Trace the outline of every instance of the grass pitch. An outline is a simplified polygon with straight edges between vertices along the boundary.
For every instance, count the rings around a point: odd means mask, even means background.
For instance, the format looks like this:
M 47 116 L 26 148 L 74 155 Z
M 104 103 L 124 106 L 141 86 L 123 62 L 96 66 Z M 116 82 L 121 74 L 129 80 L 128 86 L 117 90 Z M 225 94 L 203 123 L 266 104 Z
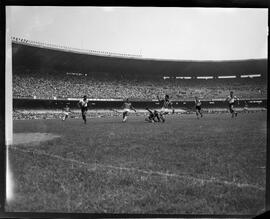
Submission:
M 88 119 L 88 124 L 84 125 L 82 119 L 56 120 L 34 120 L 14 121 L 14 133 L 27 133 L 31 132 L 50 133 L 61 137 L 48 141 L 39 143 L 35 142 L 11 146 L 9 150 L 9 158 L 14 184 L 14 200 L 6 204 L 6 211 L 63 212 L 113 213 L 168 213 L 191 214 L 256 214 L 264 209 L 265 188 L 266 140 L 266 112 L 239 114 L 236 119 L 231 119 L 229 114 L 206 114 L 202 119 L 197 120 L 194 114 L 167 116 L 166 123 L 145 123 L 143 117 L 129 117 L 127 123 L 121 123 L 121 117 L 99 118 Z

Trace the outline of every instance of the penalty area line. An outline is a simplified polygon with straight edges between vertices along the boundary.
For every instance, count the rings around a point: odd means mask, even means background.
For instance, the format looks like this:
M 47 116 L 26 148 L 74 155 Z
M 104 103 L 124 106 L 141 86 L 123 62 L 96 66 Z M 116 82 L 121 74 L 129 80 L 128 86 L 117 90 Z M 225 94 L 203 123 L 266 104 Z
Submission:
M 150 175 L 158 175 L 164 177 L 168 177 L 185 179 L 203 184 L 208 183 L 215 183 L 227 185 L 231 186 L 235 186 L 241 188 L 251 188 L 256 189 L 261 191 L 265 191 L 265 188 L 262 187 L 257 185 L 250 184 L 244 183 L 240 183 L 233 181 L 221 180 L 213 177 L 209 179 L 198 178 L 196 177 L 171 173 L 166 172 L 146 170 L 134 168 L 126 167 L 120 167 L 111 165 L 95 164 L 91 164 L 73 159 L 67 158 L 61 157 L 63 156 L 55 155 L 51 154 L 37 150 L 32 151 L 24 149 L 19 148 L 15 146 L 12 146 L 8 149 L 15 150 L 26 153 L 34 154 L 42 156 L 46 156 L 52 158 L 78 165 L 86 167 L 89 170 L 96 170 L 97 167 L 102 168 L 109 169 L 122 170 L 131 172 L 131 171 L 145 174 Z

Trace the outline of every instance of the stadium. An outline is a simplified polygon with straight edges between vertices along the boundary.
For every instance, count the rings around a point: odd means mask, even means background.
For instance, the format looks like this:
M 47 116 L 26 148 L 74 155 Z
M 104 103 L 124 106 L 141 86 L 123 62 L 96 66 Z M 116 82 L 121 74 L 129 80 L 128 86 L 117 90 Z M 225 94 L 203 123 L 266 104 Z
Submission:
M 14 133 L 28 132 L 49 133 L 56 137 L 52 140 L 37 144 L 43 137 L 35 137 L 33 142 L 20 145 L 23 140 L 30 137 L 25 133 L 14 147 L 15 153 L 11 153 L 12 167 L 24 166 L 22 172 L 15 175 L 23 178 L 22 192 L 36 182 L 40 192 L 34 194 L 35 199 L 27 201 L 25 196 L 13 207 L 17 210 L 38 210 L 42 196 L 42 200 L 50 199 L 51 205 L 42 209 L 48 211 L 68 211 L 154 213 L 180 213 L 177 204 L 168 204 L 176 191 L 185 194 L 184 200 L 173 200 L 180 203 L 197 196 L 194 209 L 187 205 L 183 213 L 214 213 L 227 212 L 233 199 L 235 209 L 230 213 L 238 213 L 249 204 L 250 213 L 263 203 L 264 173 L 265 157 L 266 127 L 262 125 L 266 115 L 265 109 L 267 92 L 266 79 L 266 60 L 254 60 L 223 62 L 164 61 L 160 60 L 148 60 L 136 57 L 90 54 L 65 49 L 49 47 L 39 44 L 34 44 L 14 39 L 12 43 L 13 59 L 13 79 Z M 140 113 L 123 126 L 121 118 L 109 109 L 121 107 L 123 98 L 130 97 L 135 107 L 144 111 L 145 107 L 150 106 L 154 107 L 156 103 L 155 94 L 166 94 L 172 95 L 176 110 L 183 113 L 168 117 L 167 123 L 150 126 L 144 122 L 144 113 Z M 202 97 L 204 107 L 212 112 L 224 109 L 228 106 L 218 99 L 226 98 L 229 90 L 234 90 L 241 99 L 238 109 L 241 113 L 244 100 L 248 101 L 251 113 L 240 114 L 237 121 L 226 120 L 229 116 L 226 112 L 206 115 L 205 121 L 197 121 L 193 111 L 193 99 L 195 95 Z M 64 123 L 60 120 L 62 109 L 68 102 L 74 111 L 78 110 L 76 104 L 85 93 L 91 100 L 89 127 L 80 127 L 79 113 L 74 113 L 74 118 Z M 220 141 L 224 136 L 217 135 L 228 131 L 231 136 L 237 133 L 237 143 L 230 142 L 224 147 L 225 139 Z M 100 203 L 92 203 L 81 207 L 77 205 L 85 194 L 91 203 L 92 196 L 101 198 Z M 78 195 L 68 204 L 63 204 L 60 197 L 65 194 L 65 189 Z M 256 135 L 249 139 L 246 135 L 257 124 Z M 246 161 L 256 164 L 256 171 L 246 168 Z M 205 194 L 209 186 L 214 190 L 206 199 Z M 111 209 L 108 203 L 117 201 L 116 205 Z M 177 77 L 191 77 L 191 79 L 177 79 Z M 206 76 L 214 79 L 197 79 Z M 46 174 L 52 174 L 50 178 L 45 179 Z M 207 205 L 213 199 L 212 208 Z M 190 138 L 194 132 L 199 136 Z M 235 164 L 227 162 L 230 157 Z M 88 195 L 90 188 L 96 189 Z M 107 114 L 111 115 L 104 118 L 99 117 Z M 231 124 L 234 130 L 228 130 Z M 223 196 L 215 197 L 222 192 Z M 177 130 L 181 130 L 177 138 Z M 202 137 L 209 141 L 203 142 Z M 221 149 L 223 154 L 217 154 Z M 28 191 L 27 196 L 34 191 Z M 201 211 L 195 211 L 198 206 Z M 244 124 L 245 130 L 240 129 Z
M 53 102 L 49 105 L 55 107 L 56 103 L 61 102 L 60 109 L 64 107 L 65 100 L 73 101 L 79 100 L 85 94 L 94 101 L 93 108 L 108 108 L 111 104 L 104 104 L 102 100 L 106 100 L 121 101 L 126 98 L 129 98 L 136 102 L 143 102 L 134 104 L 144 108 L 148 105 L 153 106 L 152 100 L 156 100 L 156 95 L 160 95 L 169 94 L 175 102 L 181 106 L 180 100 L 186 103 L 187 108 L 193 106 L 191 103 L 197 95 L 204 101 L 214 107 L 224 100 L 230 90 L 235 91 L 241 100 L 241 107 L 246 100 L 251 107 L 266 108 L 267 86 L 267 60 L 221 61 L 217 62 L 171 61 L 144 59 L 126 54 L 119 54 L 118 57 L 101 51 L 96 51 L 97 54 L 83 51 L 55 47 L 51 48 L 37 42 L 33 43 L 25 43 L 26 40 L 13 38 L 14 41 L 12 45 L 13 55 L 13 94 L 15 109 L 20 109 L 21 105 L 25 107 L 28 106 L 45 108 L 39 103 L 35 106 L 35 101 L 31 101 L 27 104 L 20 104 L 21 99 L 58 100 Z
M 8 158 L 14 199 L 6 202 L 6 210 L 12 212 L 46 212 L 91 213 L 160 214 L 205 214 L 256 215 L 264 210 L 265 197 L 266 159 L 267 79 L 267 59 L 226 60 L 222 61 L 177 60 L 149 58 L 137 54 L 119 53 L 100 50 L 88 50 L 11 37 L 12 57 L 13 142 L 8 149 Z M 160 99 L 168 94 L 173 108 L 165 115 L 165 122 L 150 122 L 146 120 L 149 114 L 146 108 L 162 112 Z M 226 99 L 231 91 L 238 97 L 233 109 L 239 114 L 232 118 Z M 79 102 L 85 94 L 88 100 L 87 123 L 83 123 Z M 128 114 L 126 122 L 122 121 L 123 106 L 127 98 L 136 111 Z M 196 116 L 195 97 L 200 98 L 203 117 Z M 67 105 L 70 109 L 67 119 L 63 120 Z

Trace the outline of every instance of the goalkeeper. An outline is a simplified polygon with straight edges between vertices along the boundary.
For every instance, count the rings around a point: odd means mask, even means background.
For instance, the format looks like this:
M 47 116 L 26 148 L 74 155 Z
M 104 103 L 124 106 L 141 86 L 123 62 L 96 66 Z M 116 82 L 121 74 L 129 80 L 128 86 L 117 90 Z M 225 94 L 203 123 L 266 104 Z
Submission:
M 155 110 L 153 111 L 148 108 L 145 109 L 149 112 L 149 116 L 145 119 L 145 121 L 150 122 L 159 122 L 161 121 L 161 117 L 160 117 L 161 115 L 157 112 L 159 111 Z

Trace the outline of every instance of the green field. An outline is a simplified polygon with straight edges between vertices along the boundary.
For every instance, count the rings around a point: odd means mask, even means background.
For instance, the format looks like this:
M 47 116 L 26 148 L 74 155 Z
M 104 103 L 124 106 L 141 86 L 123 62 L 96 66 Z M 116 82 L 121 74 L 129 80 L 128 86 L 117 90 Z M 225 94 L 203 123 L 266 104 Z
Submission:
M 121 117 L 95 118 L 88 119 L 88 124 L 84 125 L 82 119 L 71 119 L 64 122 L 60 120 L 34 120 L 14 121 L 14 133 L 22 133 L 35 132 L 56 134 L 61 137 L 45 142 L 11 146 L 9 152 L 9 159 L 14 181 L 14 200 L 6 205 L 7 211 L 61 212 L 114 213 L 151 213 L 208 214 L 257 214 L 264 209 L 265 194 L 266 134 L 266 112 L 253 113 L 241 114 L 235 119 L 231 119 L 229 113 L 213 114 L 206 114 L 204 118 L 197 120 L 194 114 L 167 116 L 166 123 L 145 123 L 143 116 L 129 117 L 128 123 L 121 123 Z

